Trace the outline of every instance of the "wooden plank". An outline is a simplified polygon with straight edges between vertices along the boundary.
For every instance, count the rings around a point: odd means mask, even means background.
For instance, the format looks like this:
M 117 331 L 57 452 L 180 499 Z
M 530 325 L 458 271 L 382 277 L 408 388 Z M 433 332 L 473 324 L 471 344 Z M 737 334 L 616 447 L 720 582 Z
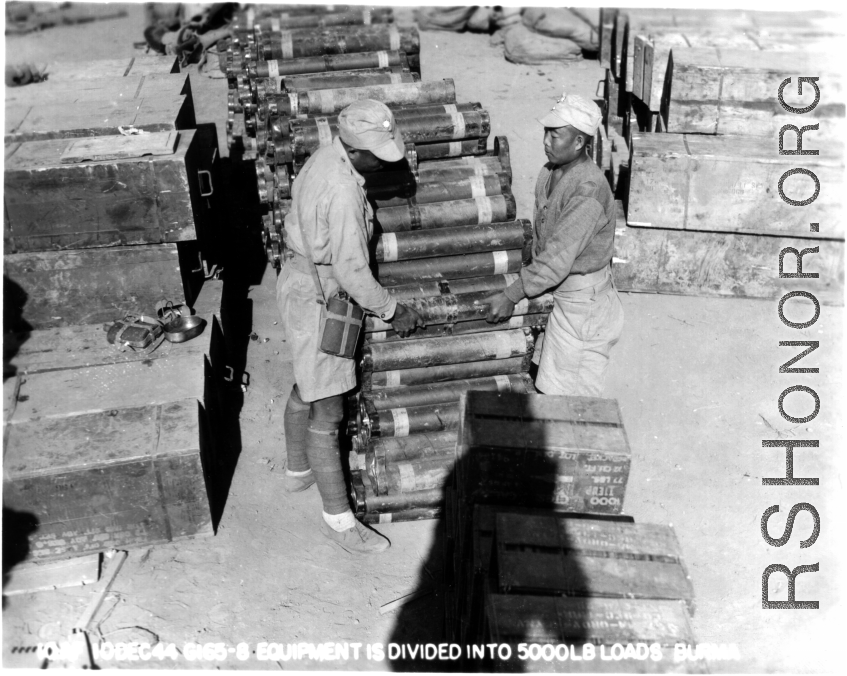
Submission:
M 648 38 L 642 35 L 636 35 L 634 38 L 632 79 L 631 94 L 641 100 L 643 95 L 644 63 L 644 46 L 648 42 Z
M 98 161 L 118 159 L 135 158 L 151 155 L 157 156 L 174 154 L 179 138 L 179 132 L 170 132 L 157 134 L 144 134 L 106 138 L 96 138 L 74 141 L 67 146 L 60 157 L 60 163 L 75 163 L 87 161 Z
M 88 60 L 84 62 L 66 61 L 49 64 L 47 68 L 48 81 L 54 84 L 63 82 L 96 79 L 106 77 L 114 77 L 141 76 L 153 74 L 175 74 L 179 72 L 178 60 L 175 55 L 140 55 L 140 56 L 109 59 Z
M 88 631 L 93 620 L 100 608 L 108 592 L 127 558 L 127 551 L 111 551 L 106 556 L 106 570 L 92 591 L 92 596 L 85 610 L 74 626 L 77 631 Z
M 4 178 L 7 252 L 45 251 L 71 247 L 77 249 L 106 246 L 186 241 L 213 236 L 216 218 L 213 204 L 201 195 L 200 172 L 212 174 L 214 153 L 200 132 L 191 130 L 178 133 L 176 147 L 172 155 L 158 154 L 70 163 L 62 162 L 67 153 L 87 157 L 89 144 L 95 144 L 94 154 L 132 155 L 158 145 L 163 152 L 174 143 L 175 131 L 138 136 L 112 136 L 90 141 L 57 140 L 22 143 L 7 158 Z M 136 146 L 127 152 L 126 146 Z M 81 144 L 84 152 L 77 152 Z
M 80 324 L 111 322 L 130 313 L 138 314 L 151 313 L 159 300 L 166 299 L 185 304 L 188 289 L 197 276 L 188 269 L 197 259 L 180 260 L 180 244 L 157 245 L 49 252 L 10 254 L 4 256 L 5 274 L 13 282 L 20 286 L 24 297 L 21 321 L 29 324 L 31 328 L 41 329 Z M 183 249 L 183 259 L 187 258 L 187 249 Z M 8 327 L 19 332 L 19 327 Z
M 34 419 L 64 418 L 100 411 L 147 405 L 159 405 L 173 400 L 191 398 L 202 399 L 204 390 L 204 374 L 197 357 L 185 357 L 168 360 L 151 360 L 102 365 L 50 372 L 33 373 L 26 377 L 26 382 L 22 383 L 17 407 L 9 422 L 14 425 Z
M 100 554 L 93 554 L 88 556 L 52 562 L 24 564 L 15 566 L 12 570 L 10 578 L 3 587 L 3 595 L 7 596 L 37 592 L 77 586 L 92 585 L 98 581 L 100 566 Z
M 150 97 L 188 95 L 190 91 L 189 77 L 185 72 L 174 74 L 155 74 L 99 77 L 95 78 L 53 82 L 48 80 L 22 87 L 10 88 L 6 94 L 7 106 L 12 103 L 31 106 L 64 105 L 83 103 L 112 102 Z
M 831 55 L 805 52 L 752 52 L 724 49 L 673 48 L 669 58 L 667 78 L 671 80 L 669 92 L 660 106 L 668 132 L 680 133 L 729 134 L 776 137 L 784 124 L 798 124 L 798 116 L 783 110 L 775 94 L 784 80 L 813 70 L 820 79 L 821 100 L 813 110 L 803 116 L 802 125 L 820 123 L 819 138 L 837 140 L 843 135 L 845 113 L 843 80 Z M 811 102 L 813 93 L 798 94 L 795 86 L 785 88 L 783 93 L 786 104 L 803 107 Z
M 843 145 L 838 140 L 819 144 L 812 131 L 805 135 L 805 148 L 821 148 L 818 156 L 804 156 L 802 166 L 814 172 L 820 182 L 821 190 L 810 212 L 793 206 L 782 199 L 776 187 L 784 173 L 798 166 L 796 157 L 777 154 L 774 138 L 661 134 L 639 134 L 633 137 L 633 152 L 627 223 L 635 226 L 689 230 L 793 236 L 844 240 L 844 224 L 841 218 L 841 192 L 826 187 L 839 185 L 844 167 Z M 801 199 L 814 192 L 813 179 L 801 174 L 786 178 L 782 189 L 788 198 Z M 810 232 L 810 219 L 821 222 L 820 232 Z
M 613 274 L 618 290 L 701 296 L 762 298 L 777 299 L 789 291 L 804 290 L 813 294 L 822 304 L 840 306 L 844 303 L 844 242 L 754 235 L 628 227 L 616 231 Z M 787 247 L 799 249 L 819 246 L 819 254 L 805 256 L 803 271 L 820 273 L 817 279 L 780 279 L 777 273 L 780 251 Z

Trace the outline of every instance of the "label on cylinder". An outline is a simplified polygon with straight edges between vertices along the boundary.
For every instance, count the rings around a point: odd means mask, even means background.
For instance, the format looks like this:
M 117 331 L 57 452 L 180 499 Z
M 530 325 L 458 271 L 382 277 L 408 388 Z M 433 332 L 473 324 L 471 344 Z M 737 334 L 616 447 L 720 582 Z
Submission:
M 454 114 L 458 113 L 457 106 L 456 104 L 444 104 L 443 107 L 446 113 L 450 115 L 454 115 Z
M 494 378 L 498 391 L 502 392 L 506 391 L 507 392 L 511 390 L 511 381 L 507 375 L 495 375 Z
M 473 198 L 484 197 L 486 196 L 486 191 L 484 178 L 479 175 L 475 175 L 469 178 L 469 181 Z
M 371 342 L 384 342 L 387 338 L 387 331 L 380 331 L 374 332 L 369 334 L 368 337 Z
M 280 22 L 278 17 L 273 17 L 270 19 L 271 29 L 274 33 L 275 32 L 280 30 Z
M 389 59 L 387 51 L 377 51 L 378 65 L 379 68 L 389 68 Z
M 477 197 L 475 199 L 478 217 L 478 224 L 488 224 L 492 223 L 493 217 L 493 213 L 491 201 L 488 197 Z M 503 270 L 499 270 L 495 269 L 495 275 L 508 269 L 504 267 Z
M 332 144 L 332 132 L 329 124 L 326 118 L 321 117 L 316 119 L 316 122 L 320 146 L 327 146 Z
M 400 488 L 402 492 L 410 491 L 414 491 L 416 487 L 415 473 L 413 467 L 407 463 L 397 463 L 397 467 L 400 475 Z
M 370 25 L 372 21 L 371 14 L 370 10 L 367 10 L 367 9 L 362 11 L 363 23 L 366 25 Z
M 330 113 L 333 112 L 335 100 L 334 90 L 330 89 L 325 90 L 316 90 L 310 92 L 310 97 L 315 95 L 318 101 L 318 111 L 314 112 Z
M 382 252 L 382 257 L 384 262 L 392 262 L 397 261 L 398 253 L 397 236 L 393 233 L 385 233 L 381 236 Z
M 453 139 L 461 139 L 465 137 L 465 121 L 464 117 L 462 113 L 456 112 L 451 115 L 454 128 L 453 135 Z
M 395 25 L 391 24 L 389 30 L 390 50 L 399 50 L 401 45 L 400 35 L 399 31 Z
M 299 115 L 299 98 L 297 93 L 289 93 L 288 96 L 289 100 L 289 104 L 291 111 L 291 116 L 295 117 Z
M 386 380 L 386 387 L 396 387 L 400 385 L 400 372 L 395 370 L 396 371 L 388 371 L 385 376 Z
M 448 156 L 458 156 L 462 155 L 462 143 L 460 142 L 454 141 L 449 143 Z
M 398 84 L 402 83 L 402 73 L 395 73 L 393 72 L 389 74 L 390 76 L 390 80 L 391 84 Z
M 509 321 L 509 328 L 522 328 L 524 324 L 524 320 L 522 316 L 518 315 L 511 317 Z
M 392 521 L 392 515 L 393 514 L 390 513 L 386 514 L 379 514 L 378 523 L 380 524 L 384 524 L 391 523 Z
M 281 51 L 283 59 L 293 59 L 293 48 L 292 33 L 289 31 L 281 31 L 279 35 L 281 40 Z
M 406 408 L 389 409 L 393 419 L 394 429 L 394 437 L 405 437 L 409 435 L 409 420 Z
M 268 73 L 268 77 L 274 79 L 279 78 L 279 72 L 278 61 L 272 60 L 267 62 Z M 279 89 L 279 82 L 276 87 Z
M 478 163 L 473 163 L 474 175 L 477 176 L 485 176 L 486 174 L 485 168 L 482 164 Z
M 497 332 L 495 340 L 495 358 L 502 359 L 512 356 L 513 352 L 513 346 L 515 334 L 503 332 Z
M 494 274 L 500 274 L 508 272 L 509 262 L 508 251 L 496 251 L 492 253 L 494 262 Z
M 514 313 L 519 315 L 526 314 L 528 310 L 529 306 L 529 298 L 524 298 L 515 305 L 514 309 Z

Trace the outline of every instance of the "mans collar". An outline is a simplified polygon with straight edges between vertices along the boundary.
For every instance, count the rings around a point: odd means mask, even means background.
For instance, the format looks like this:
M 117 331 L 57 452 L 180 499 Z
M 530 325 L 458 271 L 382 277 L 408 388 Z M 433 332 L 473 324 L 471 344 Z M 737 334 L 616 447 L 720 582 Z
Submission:
M 342 143 L 339 137 L 335 137 L 332 142 L 332 145 L 338 153 L 344 165 L 348 168 L 355 179 L 360 186 L 364 186 L 365 180 L 358 172 L 352 164 Z

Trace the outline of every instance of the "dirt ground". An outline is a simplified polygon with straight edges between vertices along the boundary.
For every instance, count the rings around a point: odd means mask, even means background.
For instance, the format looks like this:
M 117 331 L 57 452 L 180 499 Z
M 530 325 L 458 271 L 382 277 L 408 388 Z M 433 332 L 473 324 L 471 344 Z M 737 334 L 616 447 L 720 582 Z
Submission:
M 672 524 L 681 543 L 696 595 L 695 632 L 701 642 L 738 644 L 741 661 L 709 663 L 713 672 L 819 672 L 836 670 L 844 569 L 836 543 L 844 530 L 842 466 L 838 451 L 843 448 L 843 310 L 823 307 L 819 321 L 807 330 L 791 330 L 780 324 L 776 301 L 621 294 L 627 321 L 624 335 L 614 350 L 605 395 L 619 401 L 634 459 L 623 510 L 640 523 Z M 130 641 L 250 643 L 343 642 L 377 643 L 438 641 L 441 621 L 437 522 L 432 521 L 382 526 L 393 547 L 380 557 L 357 558 L 324 541 L 318 532 L 321 505 L 316 490 L 292 496 L 282 492 L 284 404 L 293 382 L 291 362 L 275 307 L 275 273 L 259 264 L 249 285 L 237 342 L 247 345 L 245 369 L 250 379 L 240 412 L 240 454 L 216 536 L 132 551 L 106 602 L 98 630 L 107 641 Z M 531 66 L 509 64 L 486 35 L 421 33 L 423 79 L 453 77 L 460 101 L 480 101 L 491 114 L 492 134 L 509 136 L 519 217 L 531 218 L 534 177 L 544 160 L 541 127 L 533 121 L 565 90 L 592 96 L 603 73 L 596 62 Z M 63 638 L 86 604 L 88 591 L 80 588 L 6 598 L 3 614 L 3 661 L 6 666 L 35 666 L 34 656 L 11 653 L 12 646 Z M 141 39 L 141 12 L 136 6 L 125 19 L 7 39 L 7 59 L 110 58 L 133 54 L 131 42 Z M 819 611 L 766 611 L 761 608 L 762 571 L 772 562 L 794 566 L 819 562 L 821 572 L 798 577 L 797 600 L 820 600 Z M 370 659 L 329 662 L 241 662 L 231 655 L 223 662 L 164 661 L 109 663 L 113 667 L 384 670 L 401 665 Z M 774 550 L 760 537 L 761 514 L 774 503 L 782 508 L 770 521 L 770 535 L 782 533 L 788 510 L 797 502 L 812 502 L 821 516 L 821 536 L 812 548 L 800 550 L 797 544 L 810 533 L 811 517 L 801 512 L 788 546 Z M 762 449 L 762 439 L 820 439 L 820 449 L 796 449 L 795 475 L 820 477 L 820 486 L 764 487 L 760 479 L 784 472 L 782 449 Z M 796 384 L 813 386 L 821 398 L 821 413 L 808 425 L 789 425 L 779 415 L 776 401 L 784 388 Z M 801 365 L 820 366 L 820 374 L 780 375 L 777 369 L 796 352 L 778 346 L 779 340 L 819 340 L 822 346 Z M 399 614 L 379 614 L 382 605 L 421 588 L 431 592 Z M 771 599 L 786 599 L 784 576 L 771 577 Z M 787 412 L 805 416 L 804 399 L 786 399 Z

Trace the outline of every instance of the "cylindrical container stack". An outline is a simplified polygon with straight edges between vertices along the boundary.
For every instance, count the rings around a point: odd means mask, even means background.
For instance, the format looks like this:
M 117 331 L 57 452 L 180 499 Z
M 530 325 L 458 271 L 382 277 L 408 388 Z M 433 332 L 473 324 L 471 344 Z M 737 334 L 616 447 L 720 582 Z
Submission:
M 257 6 L 239 14 L 225 67 L 231 83 L 229 139 L 232 150 L 255 162 L 259 200 L 268 207 L 264 222 L 269 261 L 279 267 L 285 259 L 283 220 L 290 207 L 291 183 L 311 154 L 338 135 L 338 114 L 352 101 L 376 99 L 390 107 L 406 144 L 406 159 L 363 177 L 375 215 L 375 259 L 378 280 L 397 300 L 418 310 L 427 325 L 405 340 L 396 335 L 390 324 L 368 317 L 360 366 L 361 390 L 349 397 L 348 431 L 352 437 L 350 463 L 357 514 L 368 523 L 433 518 L 441 512 L 445 486 L 454 466 L 460 396 L 467 391 L 534 392 L 528 371 L 537 335 L 544 326 L 553 301 L 548 296 L 521 302 L 509 322 L 488 324 L 488 297 L 512 283 L 531 256 L 532 225 L 516 218 L 508 140 L 498 136 L 489 151 L 490 116 L 479 102 L 458 102 L 452 79 L 421 81 L 420 45 L 416 29 L 395 26 L 390 9 L 345 7 L 308 9 Z

